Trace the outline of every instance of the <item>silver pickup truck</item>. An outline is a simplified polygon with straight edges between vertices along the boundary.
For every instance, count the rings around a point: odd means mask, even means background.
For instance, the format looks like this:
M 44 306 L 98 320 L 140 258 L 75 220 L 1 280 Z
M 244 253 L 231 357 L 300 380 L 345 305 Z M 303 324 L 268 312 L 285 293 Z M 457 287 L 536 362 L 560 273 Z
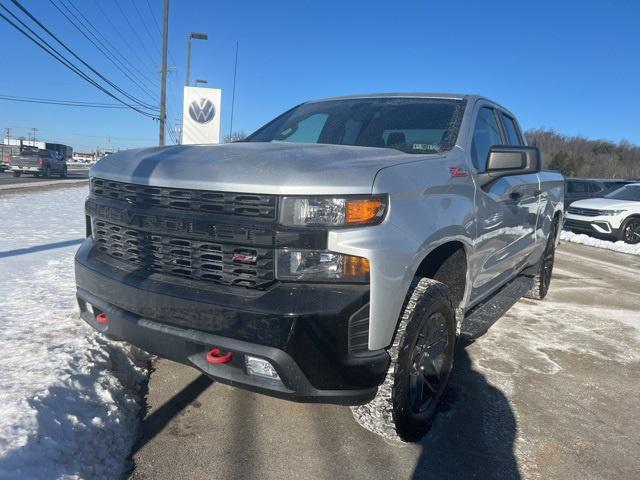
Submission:
M 539 150 L 527 146 L 514 115 L 498 104 L 480 96 L 433 94 L 360 95 L 309 102 L 292 108 L 237 144 L 143 148 L 114 154 L 91 168 L 90 195 L 86 202 L 87 237 L 75 257 L 78 302 L 82 318 L 99 331 L 163 357 L 194 366 L 220 382 L 290 400 L 357 405 L 408 441 L 418 439 L 427 431 L 452 369 L 456 337 L 475 313 L 517 280 L 526 287 L 518 293 L 541 300 L 548 291 L 563 208 L 563 177 L 541 170 Z

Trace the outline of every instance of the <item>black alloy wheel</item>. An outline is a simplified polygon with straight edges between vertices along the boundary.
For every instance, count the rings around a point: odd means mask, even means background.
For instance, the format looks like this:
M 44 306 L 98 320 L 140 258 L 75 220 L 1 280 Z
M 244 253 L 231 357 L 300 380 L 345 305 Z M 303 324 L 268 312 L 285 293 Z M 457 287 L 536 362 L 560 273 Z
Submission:
M 632 244 L 636 244 L 640 242 L 640 218 L 630 218 L 625 224 L 623 228 L 623 233 L 622 238 L 625 243 Z
M 412 361 L 409 373 L 409 402 L 414 412 L 418 413 L 433 412 L 437 400 L 446 382 L 451 366 L 448 357 L 448 347 L 449 337 L 446 318 L 439 312 L 435 312 L 430 317 L 423 319 L 422 325 L 416 339 L 412 354 Z

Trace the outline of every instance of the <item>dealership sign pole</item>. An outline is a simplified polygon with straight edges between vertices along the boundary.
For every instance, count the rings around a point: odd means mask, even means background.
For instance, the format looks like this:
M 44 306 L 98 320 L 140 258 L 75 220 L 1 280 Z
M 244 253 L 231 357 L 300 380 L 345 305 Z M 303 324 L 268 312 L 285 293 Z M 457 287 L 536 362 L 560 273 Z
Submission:
M 183 133 L 182 144 L 216 144 L 220 143 L 220 120 L 221 98 L 221 90 L 219 89 L 185 86 L 184 91 L 183 120 Z

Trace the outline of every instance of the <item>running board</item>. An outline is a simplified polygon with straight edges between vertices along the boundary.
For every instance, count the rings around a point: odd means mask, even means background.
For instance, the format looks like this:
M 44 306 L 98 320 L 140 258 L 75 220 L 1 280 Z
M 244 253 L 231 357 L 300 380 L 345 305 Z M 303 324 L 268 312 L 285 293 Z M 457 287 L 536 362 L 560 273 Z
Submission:
M 533 278 L 521 275 L 512 280 L 499 290 L 489 299 L 474 307 L 465 317 L 462 322 L 461 328 L 460 337 L 468 341 L 472 341 L 484 335 L 492 325 L 506 313 L 533 285 Z

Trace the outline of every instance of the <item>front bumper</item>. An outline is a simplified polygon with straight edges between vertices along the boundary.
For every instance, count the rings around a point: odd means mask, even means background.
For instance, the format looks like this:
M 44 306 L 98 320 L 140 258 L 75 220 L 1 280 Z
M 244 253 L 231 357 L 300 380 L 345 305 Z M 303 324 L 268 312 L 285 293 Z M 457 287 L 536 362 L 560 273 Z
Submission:
M 77 296 L 82 318 L 99 331 L 111 337 L 128 342 L 156 355 L 193 366 L 220 382 L 295 401 L 331 403 L 353 405 L 367 402 L 374 396 L 387 371 L 390 357 L 385 350 L 353 352 L 349 347 L 351 327 L 355 318 L 360 326 L 368 311 L 368 285 L 329 285 L 277 284 L 264 292 L 235 287 L 169 284 L 163 277 L 153 274 L 142 276 L 121 270 L 93 254 L 91 239 L 83 243 L 76 255 Z M 245 367 L 246 354 L 270 361 L 278 373 L 282 382 L 248 374 Z M 207 362 L 206 355 L 214 347 L 234 353 L 230 363 L 212 364 Z M 96 313 L 107 313 L 109 323 L 97 323 Z
M 579 233 L 584 233 L 592 235 L 609 236 L 617 237 L 619 232 L 619 222 L 615 223 L 611 222 L 611 217 L 586 217 L 566 214 L 563 228 Z

